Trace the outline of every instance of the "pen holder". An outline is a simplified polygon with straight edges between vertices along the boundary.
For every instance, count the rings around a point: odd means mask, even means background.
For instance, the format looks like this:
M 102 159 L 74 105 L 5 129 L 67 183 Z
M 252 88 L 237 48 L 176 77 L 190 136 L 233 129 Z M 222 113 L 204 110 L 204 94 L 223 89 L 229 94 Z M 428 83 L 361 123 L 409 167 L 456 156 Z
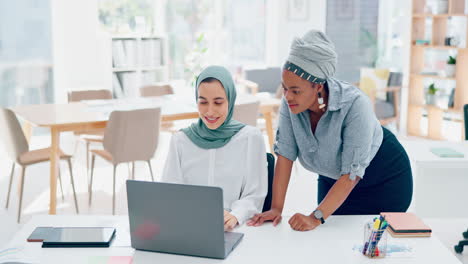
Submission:
M 370 258 L 382 258 L 386 256 L 387 250 L 387 232 L 385 232 L 386 228 L 374 230 L 373 227 L 373 223 L 370 222 L 365 224 L 364 229 L 364 235 L 363 248 L 362 253 L 366 256 Z

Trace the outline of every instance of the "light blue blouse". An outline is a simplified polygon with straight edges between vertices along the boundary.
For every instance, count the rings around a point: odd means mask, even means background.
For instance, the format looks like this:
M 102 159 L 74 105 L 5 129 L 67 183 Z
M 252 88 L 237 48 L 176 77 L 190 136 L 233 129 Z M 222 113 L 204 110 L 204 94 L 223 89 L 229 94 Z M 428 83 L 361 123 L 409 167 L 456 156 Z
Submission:
M 324 176 L 334 179 L 338 179 L 345 174 L 350 174 L 350 179 L 354 180 L 356 176 L 363 178 L 365 170 L 379 149 L 383 138 L 383 130 L 375 114 L 370 100 L 362 91 L 350 84 L 330 77 L 327 81 L 329 92 L 329 98 L 327 110 L 320 119 L 314 133 L 312 133 L 310 121 L 309 110 L 296 114 L 290 113 L 287 101 L 283 97 L 280 112 L 279 121 L 274 148 L 274 152 L 294 162 L 298 158 L 303 167 Z

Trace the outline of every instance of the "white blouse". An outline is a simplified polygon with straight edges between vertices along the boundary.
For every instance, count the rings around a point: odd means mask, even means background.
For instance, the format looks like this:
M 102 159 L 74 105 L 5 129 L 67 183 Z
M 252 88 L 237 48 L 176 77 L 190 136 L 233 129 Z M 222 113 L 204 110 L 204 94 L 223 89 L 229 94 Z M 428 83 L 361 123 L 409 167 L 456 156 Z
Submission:
M 223 147 L 215 149 L 203 149 L 197 146 L 181 131 L 175 133 L 172 137 L 169 151 L 162 176 L 162 182 L 189 184 L 194 185 L 216 186 L 223 189 L 224 208 L 231 210 L 231 214 L 236 217 L 240 225 L 257 213 L 261 212 L 267 192 L 267 168 L 266 151 L 262 135 L 259 129 L 251 126 L 245 126 Z

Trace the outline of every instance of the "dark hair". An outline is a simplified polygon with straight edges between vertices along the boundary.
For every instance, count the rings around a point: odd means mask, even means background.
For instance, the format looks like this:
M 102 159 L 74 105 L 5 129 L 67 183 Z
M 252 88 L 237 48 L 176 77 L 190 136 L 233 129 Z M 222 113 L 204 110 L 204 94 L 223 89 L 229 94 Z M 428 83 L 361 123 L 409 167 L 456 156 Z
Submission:
M 219 80 L 213 77 L 209 77 L 204 79 L 200 82 L 200 84 L 203 83 L 211 83 L 215 81 L 219 81 Z
M 322 84 L 324 87 L 325 91 L 328 95 L 328 92 L 329 94 L 328 83 L 326 82 Z M 312 88 L 314 88 L 315 85 L 321 85 L 317 83 L 310 82 Z

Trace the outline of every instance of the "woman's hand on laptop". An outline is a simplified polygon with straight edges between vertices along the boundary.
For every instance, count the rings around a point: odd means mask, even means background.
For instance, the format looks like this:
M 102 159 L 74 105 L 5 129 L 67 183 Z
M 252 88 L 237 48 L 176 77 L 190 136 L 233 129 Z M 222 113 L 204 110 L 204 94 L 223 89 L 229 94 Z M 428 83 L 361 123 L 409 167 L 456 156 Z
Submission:
M 230 213 L 228 211 L 224 210 L 224 230 L 226 231 L 230 231 L 237 225 L 238 221 L 236 217 Z
M 281 217 L 281 212 L 279 209 L 273 208 L 271 210 L 258 214 L 254 215 L 247 223 L 248 226 L 258 226 L 262 225 L 265 221 L 273 221 L 273 226 L 275 226 L 281 221 L 282 215 Z

